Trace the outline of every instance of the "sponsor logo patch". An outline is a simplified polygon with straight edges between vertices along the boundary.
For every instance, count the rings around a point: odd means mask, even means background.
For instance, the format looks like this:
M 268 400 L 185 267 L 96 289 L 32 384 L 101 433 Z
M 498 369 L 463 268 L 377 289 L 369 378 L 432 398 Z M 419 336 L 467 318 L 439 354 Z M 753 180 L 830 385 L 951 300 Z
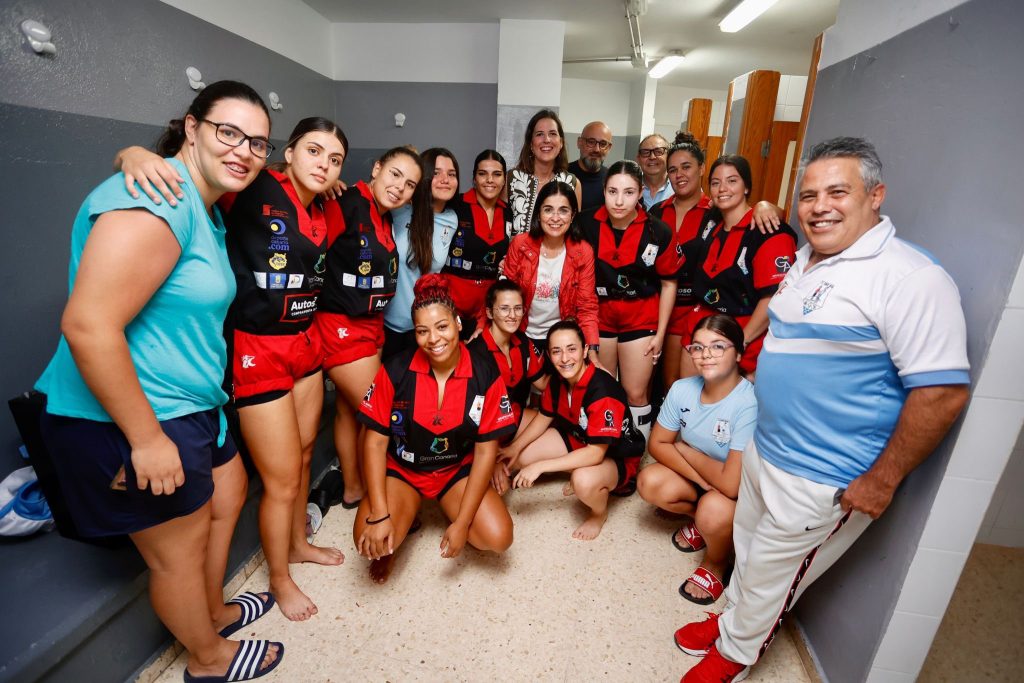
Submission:
M 303 282 L 304 276 L 301 274 L 292 274 L 288 276 L 287 288 L 292 289 L 297 288 L 301 288 Z
M 834 284 L 822 280 L 810 295 L 803 300 L 803 314 L 806 315 L 821 308 L 825 303 L 830 293 L 834 287 Z
M 283 253 L 274 253 L 268 261 L 269 265 L 275 270 L 283 270 L 287 265 L 287 256 Z
M 243 355 L 241 359 L 242 367 L 244 369 L 252 368 L 255 367 L 255 355 Z
M 269 273 L 267 276 L 267 288 L 271 290 L 276 290 L 285 289 L 287 282 L 287 275 L 283 273 Z
M 468 413 L 469 418 L 479 427 L 480 426 L 484 404 L 484 396 L 480 395 L 476 395 Z

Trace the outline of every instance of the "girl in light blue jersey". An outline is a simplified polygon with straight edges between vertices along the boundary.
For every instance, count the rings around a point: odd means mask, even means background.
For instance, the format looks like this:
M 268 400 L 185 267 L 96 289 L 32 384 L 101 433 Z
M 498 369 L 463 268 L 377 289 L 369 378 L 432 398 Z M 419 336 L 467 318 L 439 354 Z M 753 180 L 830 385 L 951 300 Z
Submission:
M 743 351 L 743 331 L 735 319 L 722 313 L 700 319 L 694 330 L 692 343 L 686 347 L 698 370 L 698 375 L 677 381 L 670 389 L 652 431 L 648 452 L 658 461 L 641 470 L 637 483 L 640 495 L 649 502 L 669 512 L 691 515 L 693 519 L 673 533 L 672 542 L 679 551 L 692 552 L 707 548 L 702 563 L 680 587 L 681 596 L 699 604 L 710 604 L 718 598 L 724 589 L 726 569 L 733 553 L 732 524 L 740 481 L 742 452 L 753 436 L 756 423 L 757 407 L 752 384 L 740 376 L 739 360 Z

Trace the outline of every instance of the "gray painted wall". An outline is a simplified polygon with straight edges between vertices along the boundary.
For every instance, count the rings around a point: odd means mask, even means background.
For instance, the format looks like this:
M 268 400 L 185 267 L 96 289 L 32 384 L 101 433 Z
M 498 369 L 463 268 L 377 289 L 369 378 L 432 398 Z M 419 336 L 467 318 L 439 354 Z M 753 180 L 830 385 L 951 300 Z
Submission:
M 275 139 L 285 138 L 298 119 L 311 114 L 334 115 L 332 81 L 275 53 L 155 0 L 111 0 L 88 2 L 69 0 L 39 0 L 0 4 L 0 86 L 0 198 L 0 224 L 5 230 L 5 247 L 0 253 L 0 285 L 10 302 L 0 337 L 6 360 L 0 365 L 0 396 L 5 400 L 31 387 L 57 345 L 59 316 L 67 297 L 67 270 L 70 228 L 75 212 L 89 190 L 110 173 L 112 154 L 128 144 L 153 144 L 167 120 L 181 116 L 194 96 L 183 73 L 187 65 L 199 66 L 207 83 L 226 77 L 246 81 L 265 95 L 271 88 L 280 94 L 286 109 L 272 114 Z M 43 21 L 51 28 L 57 48 L 56 56 L 40 57 L 30 50 L 16 27 L 27 17 Z M 18 464 L 16 448 L 20 441 L 7 411 L 0 419 L 0 477 Z
M 728 134 L 723 146 L 722 154 L 734 154 L 737 152 L 742 128 L 743 115 L 745 106 L 745 97 L 741 97 L 737 99 L 733 99 L 730 109 Z
M 819 73 L 807 136 L 808 144 L 838 135 L 867 136 L 880 149 L 889 193 L 882 212 L 891 216 L 899 235 L 928 249 L 940 260 L 959 286 L 968 327 L 969 358 L 975 373 L 982 367 L 1024 249 L 1024 233 L 1019 226 L 1019 160 L 1024 157 L 1024 140 L 1020 135 L 1019 111 L 1024 110 L 1024 93 L 1017 85 L 1024 52 L 1018 33 L 1024 21 L 1024 7 L 1015 0 L 974 0 Z M 828 679 L 839 682 L 864 680 L 895 605 L 952 449 L 958 427 L 930 458 L 907 479 L 891 506 L 830 572 L 808 590 L 796 613 Z
M 368 178 L 373 163 L 384 150 L 400 145 L 411 144 L 421 151 L 430 147 L 444 147 L 453 152 L 460 165 L 462 189 L 468 189 L 471 184 L 472 163 L 479 152 L 495 146 L 497 99 L 497 84 L 445 83 L 416 83 L 343 81 L 332 84 L 337 121 L 345 131 L 353 147 L 344 167 L 343 179 L 347 182 Z M 394 116 L 400 112 L 407 116 L 405 124 L 402 128 L 395 127 Z M 509 166 L 515 162 L 506 156 Z

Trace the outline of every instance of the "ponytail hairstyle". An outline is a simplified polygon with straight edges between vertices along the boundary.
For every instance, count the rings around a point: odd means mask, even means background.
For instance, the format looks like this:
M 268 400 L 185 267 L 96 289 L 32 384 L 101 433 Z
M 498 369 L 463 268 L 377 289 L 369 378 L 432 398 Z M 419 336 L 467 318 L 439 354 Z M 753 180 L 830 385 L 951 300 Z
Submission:
M 456 172 L 457 182 L 456 193 L 460 182 L 460 172 L 457 160 L 452 152 L 444 148 L 436 147 L 425 150 L 421 155 L 422 176 L 414 192 L 412 203 L 412 217 L 409 227 L 409 239 L 410 247 L 406 262 L 410 266 L 415 266 L 424 274 L 430 271 L 433 259 L 433 247 L 432 243 L 434 224 L 432 182 L 436 167 L 436 162 L 439 157 L 448 158 L 452 163 Z
M 643 188 L 643 175 L 642 170 L 639 164 L 633 160 L 625 159 L 613 163 L 609 168 L 602 185 L 606 187 L 609 179 L 613 176 L 620 174 L 627 175 L 633 178 L 641 189 Z
M 270 122 L 270 116 L 268 108 L 258 93 L 248 85 L 236 81 L 224 80 L 209 84 L 195 97 L 183 118 L 171 120 L 156 144 L 156 152 L 162 157 L 172 157 L 179 153 L 186 140 L 185 129 L 185 117 L 190 115 L 198 121 L 205 118 L 213 107 L 220 101 L 226 99 L 236 99 L 261 107 Z
M 573 331 L 579 339 L 581 345 L 585 346 L 586 343 L 583 332 L 578 323 L 575 319 L 571 317 L 558 321 L 549 328 L 546 339 L 548 347 L 550 348 L 552 335 L 559 331 Z
M 443 305 L 451 311 L 453 318 L 457 318 L 457 312 L 455 304 L 450 293 L 448 278 L 444 274 L 428 273 L 420 277 L 414 285 L 414 299 L 411 308 L 413 319 L 417 310 L 435 304 Z
M 667 154 L 666 161 L 674 154 L 678 152 L 685 152 L 690 154 L 697 162 L 699 166 L 703 166 L 705 162 L 705 152 L 701 148 L 698 139 L 687 131 L 680 131 L 676 134 L 674 142 Z
M 489 288 L 486 294 L 485 303 L 485 308 L 489 310 L 495 305 L 499 292 L 514 292 L 519 294 L 522 300 L 523 296 L 522 288 L 514 281 L 509 279 L 501 279 L 495 281 Z
M 474 162 L 473 173 L 474 177 L 480 165 L 483 161 L 495 161 L 499 163 L 501 167 L 503 175 L 507 175 L 507 167 L 505 158 L 497 150 L 491 149 L 486 149 L 478 154 Z
M 346 135 L 338 125 L 329 119 L 321 117 L 309 117 L 301 120 L 292 131 L 284 150 L 293 149 L 300 139 L 307 134 L 313 132 L 323 132 L 335 136 L 341 144 L 345 155 L 349 153 L 349 143 Z M 272 170 L 283 172 L 287 167 L 287 162 L 279 161 L 267 166 Z

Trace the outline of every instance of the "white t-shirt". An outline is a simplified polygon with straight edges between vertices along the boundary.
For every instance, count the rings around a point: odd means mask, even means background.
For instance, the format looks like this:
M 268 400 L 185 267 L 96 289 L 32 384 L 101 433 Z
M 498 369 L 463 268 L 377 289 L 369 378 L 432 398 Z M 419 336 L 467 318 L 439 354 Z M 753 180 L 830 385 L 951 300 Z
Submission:
M 527 336 L 534 339 L 545 339 L 549 328 L 560 319 L 559 294 L 566 251 L 564 247 L 558 256 L 551 258 L 540 256 L 538 266 L 535 291 L 528 315 Z

